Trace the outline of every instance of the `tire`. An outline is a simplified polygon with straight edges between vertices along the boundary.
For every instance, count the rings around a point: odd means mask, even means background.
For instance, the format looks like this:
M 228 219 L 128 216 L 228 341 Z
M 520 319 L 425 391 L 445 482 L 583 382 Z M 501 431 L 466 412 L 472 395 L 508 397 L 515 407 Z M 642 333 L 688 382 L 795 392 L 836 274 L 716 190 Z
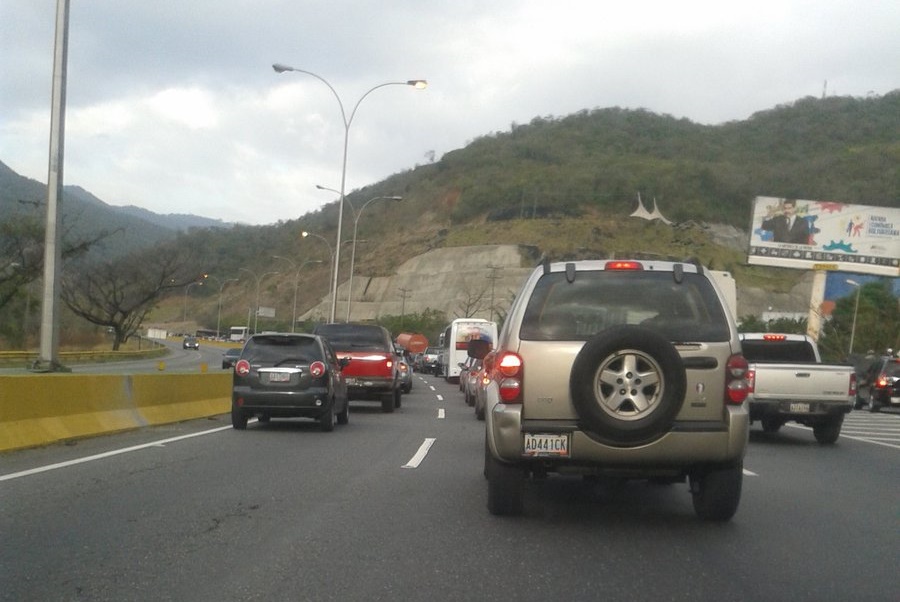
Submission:
M 783 425 L 783 422 L 777 418 L 764 417 L 761 421 L 762 428 L 765 433 L 777 433 Z
M 622 447 L 642 445 L 656 440 L 669 430 L 684 401 L 686 386 L 686 374 L 680 355 L 670 342 L 654 331 L 641 327 L 628 325 L 611 328 L 588 340 L 575 359 L 570 377 L 570 389 L 572 400 L 584 428 L 600 441 L 606 444 Z
M 493 457 L 486 440 L 485 445 L 485 473 L 488 483 L 488 497 L 487 504 L 490 514 L 498 516 L 511 516 L 520 515 L 523 511 L 524 485 L 525 477 L 523 469 L 514 465 L 503 463 Z
M 875 413 L 879 412 L 880 407 L 875 400 L 873 394 L 869 390 L 868 399 L 868 409 L 870 413 Z
M 827 445 L 834 444 L 839 437 L 844 418 L 844 414 L 830 419 L 826 422 L 813 426 L 814 438 L 821 444 Z
M 342 425 L 347 425 L 349 422 L 349 401 L 345 401 L 344 409 L 336 414 L 337 424 Z
M 272 420 L 270 416 L 266 414 L 263 414 L 258 416 L 258 421 L 261 423 L 268 423 Z
M 472 407 L 475 405 L 475 401 L 474 396 L 466 392 L 465 397 L 465 402 L 467 406 Z
M 335 416 L 334 407 L 333 405 L 319 418 L 320 428 L 323 432 L 331 432 L 334 430 L 335 422 Z
M 472 402 L 475 407 L 475 415 L 477 420 L 484 421 L 485 419 L 485 409 L 483 403 L 479 408 L 479 404 Z
M 393 413 L 395 406 L 394 393 L 389 393 L 382 396 L 381 404 L 383 413 Z
M 394 408 L 400 408 L 402 401 L 402 396 L 400 388 L 394 390 L 393 394 Z
M 743 469 L 741 461 L 735 465 L 724 468 L 707 469 L 691 475 L 691 489 L 693 505 L 696 514 L 701 520 L 708 521 L 723 522 L 731 519 L 737 510 L 740 500 L 742 488 Z
M 232 425 L 235 430 L 246 430 L 248 419 L 247 414 L 233 403 L 232 406 L 231 413 Z

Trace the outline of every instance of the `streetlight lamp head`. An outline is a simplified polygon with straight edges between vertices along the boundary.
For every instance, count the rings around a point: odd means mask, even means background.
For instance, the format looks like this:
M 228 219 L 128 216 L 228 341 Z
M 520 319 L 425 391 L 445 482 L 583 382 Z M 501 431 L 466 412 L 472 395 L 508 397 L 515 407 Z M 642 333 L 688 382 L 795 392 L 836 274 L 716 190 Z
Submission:
M 305 238 L 309 236 L 311 234 L 307 231 L 302 231 L 301 234 L 302 237 Z
M 417 89 L 425 89 L 428 84 L 426 80 L 422 79 L 418 79 L 416 80 L 408 80 L 406 84 L 412 86 Z
M 292 67 L 278 63 L 276 63 L 272 65 L 273 68 L 276 73 L 282 73 L 287 71 L 291 71 L 295 70 Z

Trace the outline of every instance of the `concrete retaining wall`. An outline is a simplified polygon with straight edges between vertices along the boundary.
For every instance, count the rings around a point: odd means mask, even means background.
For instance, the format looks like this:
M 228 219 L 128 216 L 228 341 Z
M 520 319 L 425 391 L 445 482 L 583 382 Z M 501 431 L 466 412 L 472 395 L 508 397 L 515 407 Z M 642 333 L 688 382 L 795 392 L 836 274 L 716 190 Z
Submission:
M 0 451 L 38 446 L 59 441 L 222 414 L 230 411 L 231 389 L 231 372 L 210 374 L 166 374 L 98 375 L 54 374 L 0 376 Z

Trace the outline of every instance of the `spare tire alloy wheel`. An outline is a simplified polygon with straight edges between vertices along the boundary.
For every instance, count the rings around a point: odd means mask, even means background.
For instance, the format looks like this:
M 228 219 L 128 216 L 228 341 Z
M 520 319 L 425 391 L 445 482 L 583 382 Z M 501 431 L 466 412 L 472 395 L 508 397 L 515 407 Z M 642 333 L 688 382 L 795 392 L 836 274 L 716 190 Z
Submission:
M 573 403 L 586 430 L 602 443 L 618 446 L 634 446 L 644 444 L 659 438 L 669 430 L 684 401 L 686 386 L 685 370 L 680 356 L 672 344 L 658 333 L 643 327 L 627 325 L 613 328 L 601 332 L 585 344 L 574 361 L 570 378 L 570 390 Z

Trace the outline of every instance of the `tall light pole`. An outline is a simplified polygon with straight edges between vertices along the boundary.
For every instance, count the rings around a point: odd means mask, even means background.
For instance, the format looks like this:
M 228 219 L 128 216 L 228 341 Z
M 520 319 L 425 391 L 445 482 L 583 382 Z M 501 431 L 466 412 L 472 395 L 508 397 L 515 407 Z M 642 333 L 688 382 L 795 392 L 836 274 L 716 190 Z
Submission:
M 859 303 L 861 284 L 851 279 L 846 279 L 845 282 L 856 288 L 856 294 L 855 305 L 852 323 L 851 334 L 848 355 L 852 355 L 855 335 L 855 332 Z
M 422 79 L 381 83 L 369 89 L 357 101 L 348 118 L 342 100 L 332 85 L 321 76 L 315 73 L 285 65 L 276 63 L 271 65 L 276 73 L 293 72 L 302 73 L 314 77 L 326 85 L 333 94 L 339 105 L 344 127 L 344 137 L 340 192 L 340 199 L 336 239 L 332 273 L 330 322 L 335 323 L 340 252 L 342 237 L 343 213 L 345 193 L 349 135 L 350 128 L 357 110 L 364 99 L 371 93 L 380 88 L 393 85 L 404 85 L 411 86 L 417 89 L 423 89 L 427 87 L 427 81 Z
M 235 278 L 231 278 L 221 281 L 217 278 L 213 276 L 209 276 L 207 277 L 219 283 L 220 283 L 217 305 L 217 319 L 216 338 L 219 339 L 220 337 L 221 310 L 222 302 L 222 298 L 224 287 L 230 282 L 236 282 L 240 279 Z
M 328 249 L 330 256 L 331 271 L 330 276 L 330 282 L 336 281 L 336 256 L 334 248 L 325 238 L 320 235 L 306 231 L 302 231 L 301 234 L 302 238 L 313 237 L 322 241 Z M 333 295 L 336 294 L 336 290 L 331 290 L 332 300 L 333 301 Z M 334 307 L 332 302 L 332 312 Z M 332 323 L 335 320 L 331 319 Z
M 263 278 L 268 275 L 278 274 L 280 272 L 274 271 L 265 273 L 260 276 L 258 276 L 252 271 L 246 268 L 239 268 L 240 271 L 246 271 L 254 277 L 256 281 L 256 298 L 254 316 L 254 325 L 253 334 L 257 334 L 258 330 L 259 301 L 260 295 L 260 285 Z
M 302 271 L 303 267 L 310 263 L 322 263 L 322 260 L 313 260 L 307 259 L 298 267 L 294 261 L 284 256 L 275 255 L 273 258 L 287 261 L 296 269 L 293 302 L 292 318 L 291 327 L 291 332 L 295 333 L 297 299 L 299 284 L 300 272 Z
M 352 290 L 355 261 L 355 254 L 357 242 L 358 223 L 364 209 L 371 203 L 380 200 L 385 200 L 400 201 L 404 198 L 401 196 L 379 196 L 370 199 L 363 204 L 357 213 L 353 208 L 353 204 L 348 201 L 354 216 L 354 228 L 353 232 L 352 245 L 350 269 L 350 274 L 348 286 L 347 301 L 346 322 L 350 323 L 351 313 Z
M 184 301 L 184 305 L 183 322 L 186 327 L 187 317 L 186 318 L 187 311 L 187 305 L 188 293 L 191 287 L 197 285 L 202 287 L 203 281 L 195 281 L 197 282 L 192 282 L 185 286 Z
M 61 233 L 62 211 L 59 205 L 63 199 L 63 173 L 68 41 L 69 17 L 69 0 L 57 0 L 57 6 L 52 84 L 46 224 L 45 229 L 42 311 L 39 358 L 33 365 L 34 370 L 49 371 L 60 371 L 65 369 L 59 362 L 59 298 L 62 237 Z

